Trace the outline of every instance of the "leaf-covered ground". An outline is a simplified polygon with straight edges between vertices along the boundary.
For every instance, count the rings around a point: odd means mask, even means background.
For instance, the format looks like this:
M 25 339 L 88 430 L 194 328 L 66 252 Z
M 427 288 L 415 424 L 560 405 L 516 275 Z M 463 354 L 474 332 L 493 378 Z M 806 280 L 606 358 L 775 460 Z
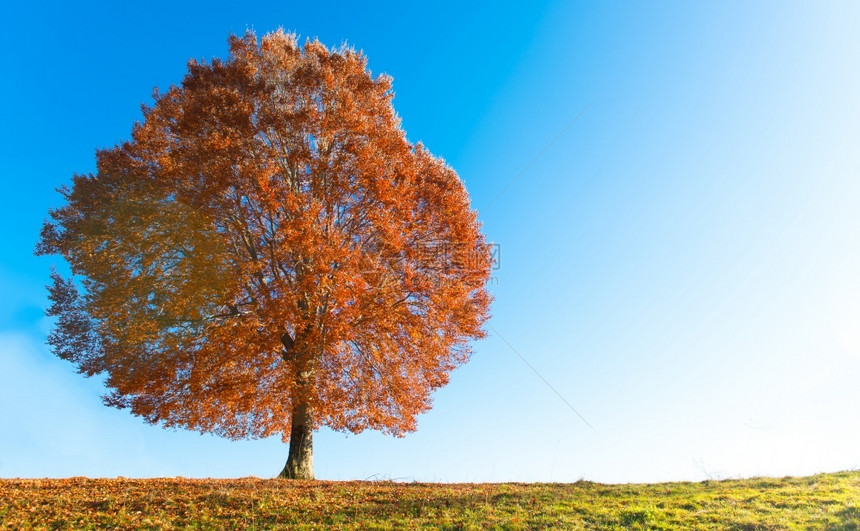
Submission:
M 178 528 L 205 529 L 287 528 L 292 529 L 403 529 L 416 528 L 447 529 L 708 529 L 731 530 L 825 529 L 860 529 L 860 472 L 846 472 L 801 478 L 763 479 L 632 485 L 606 485 L 588 482 L 569 484 L 407 484 L 387 482 L 295 482 L 249 478 L 230 480 L 163 479 L 82 479 L 0 480 L 0 529 L 38 528 L 59 529 L 174 529 Z

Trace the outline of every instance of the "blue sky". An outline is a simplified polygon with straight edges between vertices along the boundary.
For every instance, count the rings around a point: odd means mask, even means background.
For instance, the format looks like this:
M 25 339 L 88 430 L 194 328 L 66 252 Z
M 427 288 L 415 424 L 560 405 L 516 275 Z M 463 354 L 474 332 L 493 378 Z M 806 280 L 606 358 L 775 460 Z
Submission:
M 542 2 L 521 3 L 380 3 L 359 10 L 350 3 L 243 7 L 235 3 L 103 3 L 82 7 L 45 3 L 8 5 L 2 24 L 0 163 L 5 198 L 0 220 L 5 228 L 0 256 L 0 477 L 80 476 L 274 476 L 287 456 L 280 439 L 237 442 L 146 425 L 139 418 L 100 405 L 101 381 L 84 378 L 46 350 L 45 286 L 54 257 L 33 257 L 32 250 L 48 208 L 61 204 L 54 188 L 94 168 L 94 151 L 126 139 L 153 89 L 181 81 L 187 59 L 225 56 L 227 35 L 253 28 L 260 34 L 282 27 L 334 46 L 345 41 L 367 53 L 371 70 L 394 76 L 395 105 L 409 137 L 446 159 L 463 177 L 489 238 L 502 246 L 490 335 L 419 420 L 418 431 L 400 440 L 369 432 L 355 437 L 323 430 L 316 436 L 315 473 L 322 479 L 390 479 L 437 481 L 575 481 L 633 482 L 799 474 L 860 468 L 860 214 L 860 99 L 860 6 L 849 2 Z

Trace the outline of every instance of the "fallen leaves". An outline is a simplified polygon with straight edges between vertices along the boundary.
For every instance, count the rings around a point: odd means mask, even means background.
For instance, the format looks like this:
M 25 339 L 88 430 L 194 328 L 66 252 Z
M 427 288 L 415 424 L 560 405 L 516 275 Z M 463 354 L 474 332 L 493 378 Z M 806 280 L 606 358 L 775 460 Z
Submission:
M 416 528 L 480 529 L 491 528 L 520 529 L 562 528 L 567 529 L 716 529 L 737 528 L 762 529 L 855 528 L 860 522 L 860 471 L 800 478 L 644 485 L 603 485 L 587 482 L 568 484 L 425 484 L 421 483 L 289 481 L 252 478 L 232 479 L 0 479 L 0 529 L 50 528 L 55 529 L 260 529 L 279 528 L 302 529 L 393 529 Z

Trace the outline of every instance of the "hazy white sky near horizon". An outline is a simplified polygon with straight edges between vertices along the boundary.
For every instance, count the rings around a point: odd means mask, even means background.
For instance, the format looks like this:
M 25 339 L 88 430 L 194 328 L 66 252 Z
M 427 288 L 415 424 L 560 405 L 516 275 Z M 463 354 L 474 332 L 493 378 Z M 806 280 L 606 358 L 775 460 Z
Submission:
M 230 4 L 174 14 L 175 22 L 119 8 L 22 8 L 3 29 L 4 69 L 15 82 L 4 84 L 0 167 L 9 199 L 0 215 L 7 232 L 0 253 L 0 397 L 0 476 L 273 476 L 284 463 L 287 448 L 278 439 L 238 442 L 145 425 L 137 417 L 101 406 L 99 380 L 86 380 L 44 347 L 49 322 L 41 316 L 51 259 L 31 256 L 42 218 L 61 198 L 51 190 L 78 172 L 92 171 L 94 149 L 125 139 L 152 87 L 180 81 L 187 57 L 224 56 L 226 34 L 254 27 L 260 34 L 280 26 L 336 44 L 344 40 L 366 51 L 372 69 L 394 75 L 397 107 L 409 136 L 448 160 L 465 181 L 490 239 L 502 246 L 489 339 L 477 343 L 473 360 L 455 373 L 413 435 L 398 440 L 373 433 L 347 436 L 324 430 L 316 436 L 315 469 L 319 479 L 394 479 L 434 481 L 574 481 L 637 482 L 765 475 L 795 475 L 860 467 L 860 100 L 860 5 L 851 2 L 595 3 L 541 2 L 525 6 L 388 5 L 353 14 L 348 4 L 321 14 L 309 8 L 245 9 Z M 590 428 L 508 347 L 510 343 L 595 429 Z M 60 83 L 50 83 L 34 62 L 50 55 Z M 533 165 L 529 165 L 586 106 L 587 110 Z M 27 40 L 35 27 L 46 28 L 40 40 Z M 528 166 L 506 193 L 495 197 Z

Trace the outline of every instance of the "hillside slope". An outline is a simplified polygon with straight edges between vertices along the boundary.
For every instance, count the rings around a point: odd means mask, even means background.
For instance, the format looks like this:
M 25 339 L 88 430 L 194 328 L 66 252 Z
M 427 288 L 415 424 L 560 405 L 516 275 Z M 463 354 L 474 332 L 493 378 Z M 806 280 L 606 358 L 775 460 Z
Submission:
M 287 527 L 293 529 L 359 528 L 382 529 L 424 528 L 463 529 L 501 528 L 506 529 L 713 529 L 728 530 L 825 529 L 860 529 L 860 472 L 846 472 L 799 478 L 732 480 L 685 483 L 606 485 L 582 481 L 572 484 L 439 484 L 376 482 L 296 482 L 250 478 L 226 480 L 170 479 L 0 479 L 0 529 L 42 527 L 58 529 L 117 528 L 121 529 L 160 528 L 256 528 Z

